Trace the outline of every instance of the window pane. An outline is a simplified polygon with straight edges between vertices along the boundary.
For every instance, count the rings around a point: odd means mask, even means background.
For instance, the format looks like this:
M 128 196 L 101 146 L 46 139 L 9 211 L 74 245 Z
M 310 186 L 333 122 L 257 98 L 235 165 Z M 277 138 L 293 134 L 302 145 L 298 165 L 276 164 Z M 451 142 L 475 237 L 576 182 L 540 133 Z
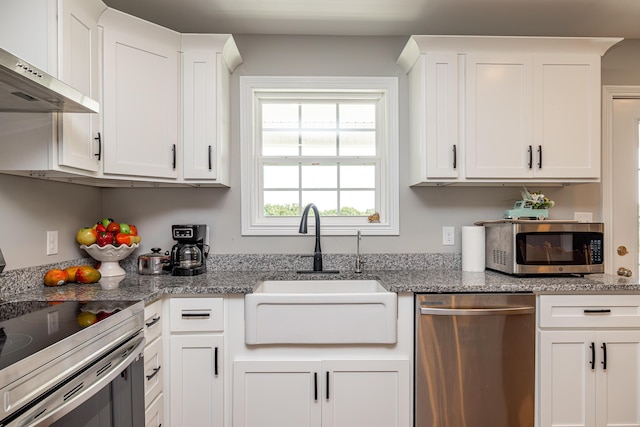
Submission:
M 298 191 L 264 191 L 264 216 L 298 216 L 301 212 L 299 206 Z
M 262 104 L 262 128 L 267 129 L 272 128 L 287 128 L 291 129 L 292 128 L 297 129 L 299 121 L 298 104 Z
M 266 156 L 297 156 L 299 147 L 298 132 L 296 131 L 265 131 L 263 134 L 262 154 Z
M 317 207 L 322 217 L 323 216 L 332 216 L 336 214 L 337 210 L 337 191 L 303 191 L 302 194 L 303 207 L 310 203 L 314 203 Z
M 340 104 L 340 129 L 375 129 L 375 121 L 376 107 L 372 104 Z
M 302 156 L 334 156 L 337 154 L 336 141 L 336 136 L 335 131 L 304 131 L 302 134 Z
M 340 131 L 340 156 L 376 156 L 376 143 L 375 138 L 376 136 L 375 131 Z
M 372 215 L 375 211 L 375 191 L 340 191 L 341 209 L 341 215 Z
M 302 128 L 327 129 L 325 128 L 336 129 L 336 104 L 302 104 Z
M 302 165 L 302 188 L 306 189 L 327 188 L 337 188 L 337 166 L 333 165 Z
M 345 165 L 340 167 L 340 188 L 375 188 L 375 165 Z
M 299 181 L 298 166 L 280 165 L 266 165 L 263 167 L 264 175 L 264 185 L 265 189 L 274 188 L 299 188 Z

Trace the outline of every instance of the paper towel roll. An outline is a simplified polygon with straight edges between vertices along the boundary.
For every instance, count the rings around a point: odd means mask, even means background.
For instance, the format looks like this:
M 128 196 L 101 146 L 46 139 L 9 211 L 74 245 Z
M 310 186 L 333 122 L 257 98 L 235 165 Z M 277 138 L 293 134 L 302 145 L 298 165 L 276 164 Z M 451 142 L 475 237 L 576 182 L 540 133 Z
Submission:
M 462 246 L 462 270 L 469 272 L 481 272 L 485 270 L 485 230 L 483 226 L 462 226 L 462 238 L 461 242 Z

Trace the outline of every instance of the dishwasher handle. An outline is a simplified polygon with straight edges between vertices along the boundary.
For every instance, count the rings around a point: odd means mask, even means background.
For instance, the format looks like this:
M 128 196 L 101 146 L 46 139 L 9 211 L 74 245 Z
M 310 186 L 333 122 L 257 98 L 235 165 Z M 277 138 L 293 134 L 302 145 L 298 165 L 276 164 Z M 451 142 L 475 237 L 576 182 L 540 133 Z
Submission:
M 518 306 L 514 307 L 486 308 L 450 308 L 428 307 L 420 307 L 420 315 L 437 315 L 460 316 L 480 316 L 503 315 L 516 315 L 531 314 L 535 313 L 535 306 Z

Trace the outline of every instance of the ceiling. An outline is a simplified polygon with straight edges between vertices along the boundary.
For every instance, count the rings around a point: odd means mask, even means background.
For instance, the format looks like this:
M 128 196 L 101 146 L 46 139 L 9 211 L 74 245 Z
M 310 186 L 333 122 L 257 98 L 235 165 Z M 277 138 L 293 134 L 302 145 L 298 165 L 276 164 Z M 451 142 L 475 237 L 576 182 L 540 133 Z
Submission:
M 432 34 L 542 36 L 592 36 L 640 39 L 640 0 L 635 0 L 103 0 L 108 6 L 180 32 L 193 33 L 324 35 L 407 36 L 413 34 Z

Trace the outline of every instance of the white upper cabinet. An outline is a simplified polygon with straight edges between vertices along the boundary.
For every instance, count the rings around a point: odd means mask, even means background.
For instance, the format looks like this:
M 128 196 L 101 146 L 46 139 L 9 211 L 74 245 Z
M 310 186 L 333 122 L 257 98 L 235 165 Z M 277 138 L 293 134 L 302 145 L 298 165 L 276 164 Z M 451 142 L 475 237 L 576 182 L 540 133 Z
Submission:
M 99 100 L 99 69 L 100 53 L 97 20 L 106 7 L 101 0 L 75 0 L 17 1 L 0 2 L 0 46 L 49 73 L 93 99 Z M 100 169 L 99 114 L 75 113 L 1 113 L 0 144 L 4 154 L 0 162 L 0 171 L 49 179 L 72 179 L 77 177 L 96 176 Z
M 178 179 L 179 113 L 179 58 L 181 35 L 173 31 L 109 8 L 100 18 L 99 25 L 103 27 L 103 87 L 104 175 L 122 175 L 131 177 Z
M 411 184 L 462 183 L 583 182 L 598 181 L 600 176 L 600 58 L 608 48 L 621 40 L 610 38 L 559 38 L 440 36 L 412 36 L 398 60 L 398 64 L 408 71 L 410 91 Z
M 0 47 L 28 62 L 32 65 L 52 75 L 57 77 L 57 22 L 56 17 L 58 5 L 58 0 L 3 0 L 0 4 Z
M 415 184 L 432 179 L 456 179 L 459 175 L 461 154 L 459 150 L 460 145 L 458 117 L 458 55 L 454 53 L 438 52 L 419 56 L 409 73 L 410 97 L 410 131 L 412 143 L 410 147 L 411 153 L 411 183 Z
M 530 175 L 533 158 L 531 152 L 533 129 L 532 101 L 533 97 L 532 78 L 532 57 L 524 55 L 504 54 L 468 54 L 466 58 L 466 172 L 467 178 L 522 178 Z
M 59 57 L 58 78 L 93 99 L 99 100 L 99 79 L 100 47 L 97 20 L 106 7 L 100 0 L 64 0 L 59 2 L 58 24 L 62 35 L 59 45 Z M 59 164 L 92 172 L 99 172 L 102 154 L 102 148 L 100 138 L 100 116 L 96 114 L 65 113 L 58 115 L 60 129 Z
M 229 81 L 230 75 L 242 61 L 232 35 L 196 34 L 182 34 L 182 45 L 182 178 L 185 182 L 194 183 L 229 185 L 230 120 L 230 98 Z

